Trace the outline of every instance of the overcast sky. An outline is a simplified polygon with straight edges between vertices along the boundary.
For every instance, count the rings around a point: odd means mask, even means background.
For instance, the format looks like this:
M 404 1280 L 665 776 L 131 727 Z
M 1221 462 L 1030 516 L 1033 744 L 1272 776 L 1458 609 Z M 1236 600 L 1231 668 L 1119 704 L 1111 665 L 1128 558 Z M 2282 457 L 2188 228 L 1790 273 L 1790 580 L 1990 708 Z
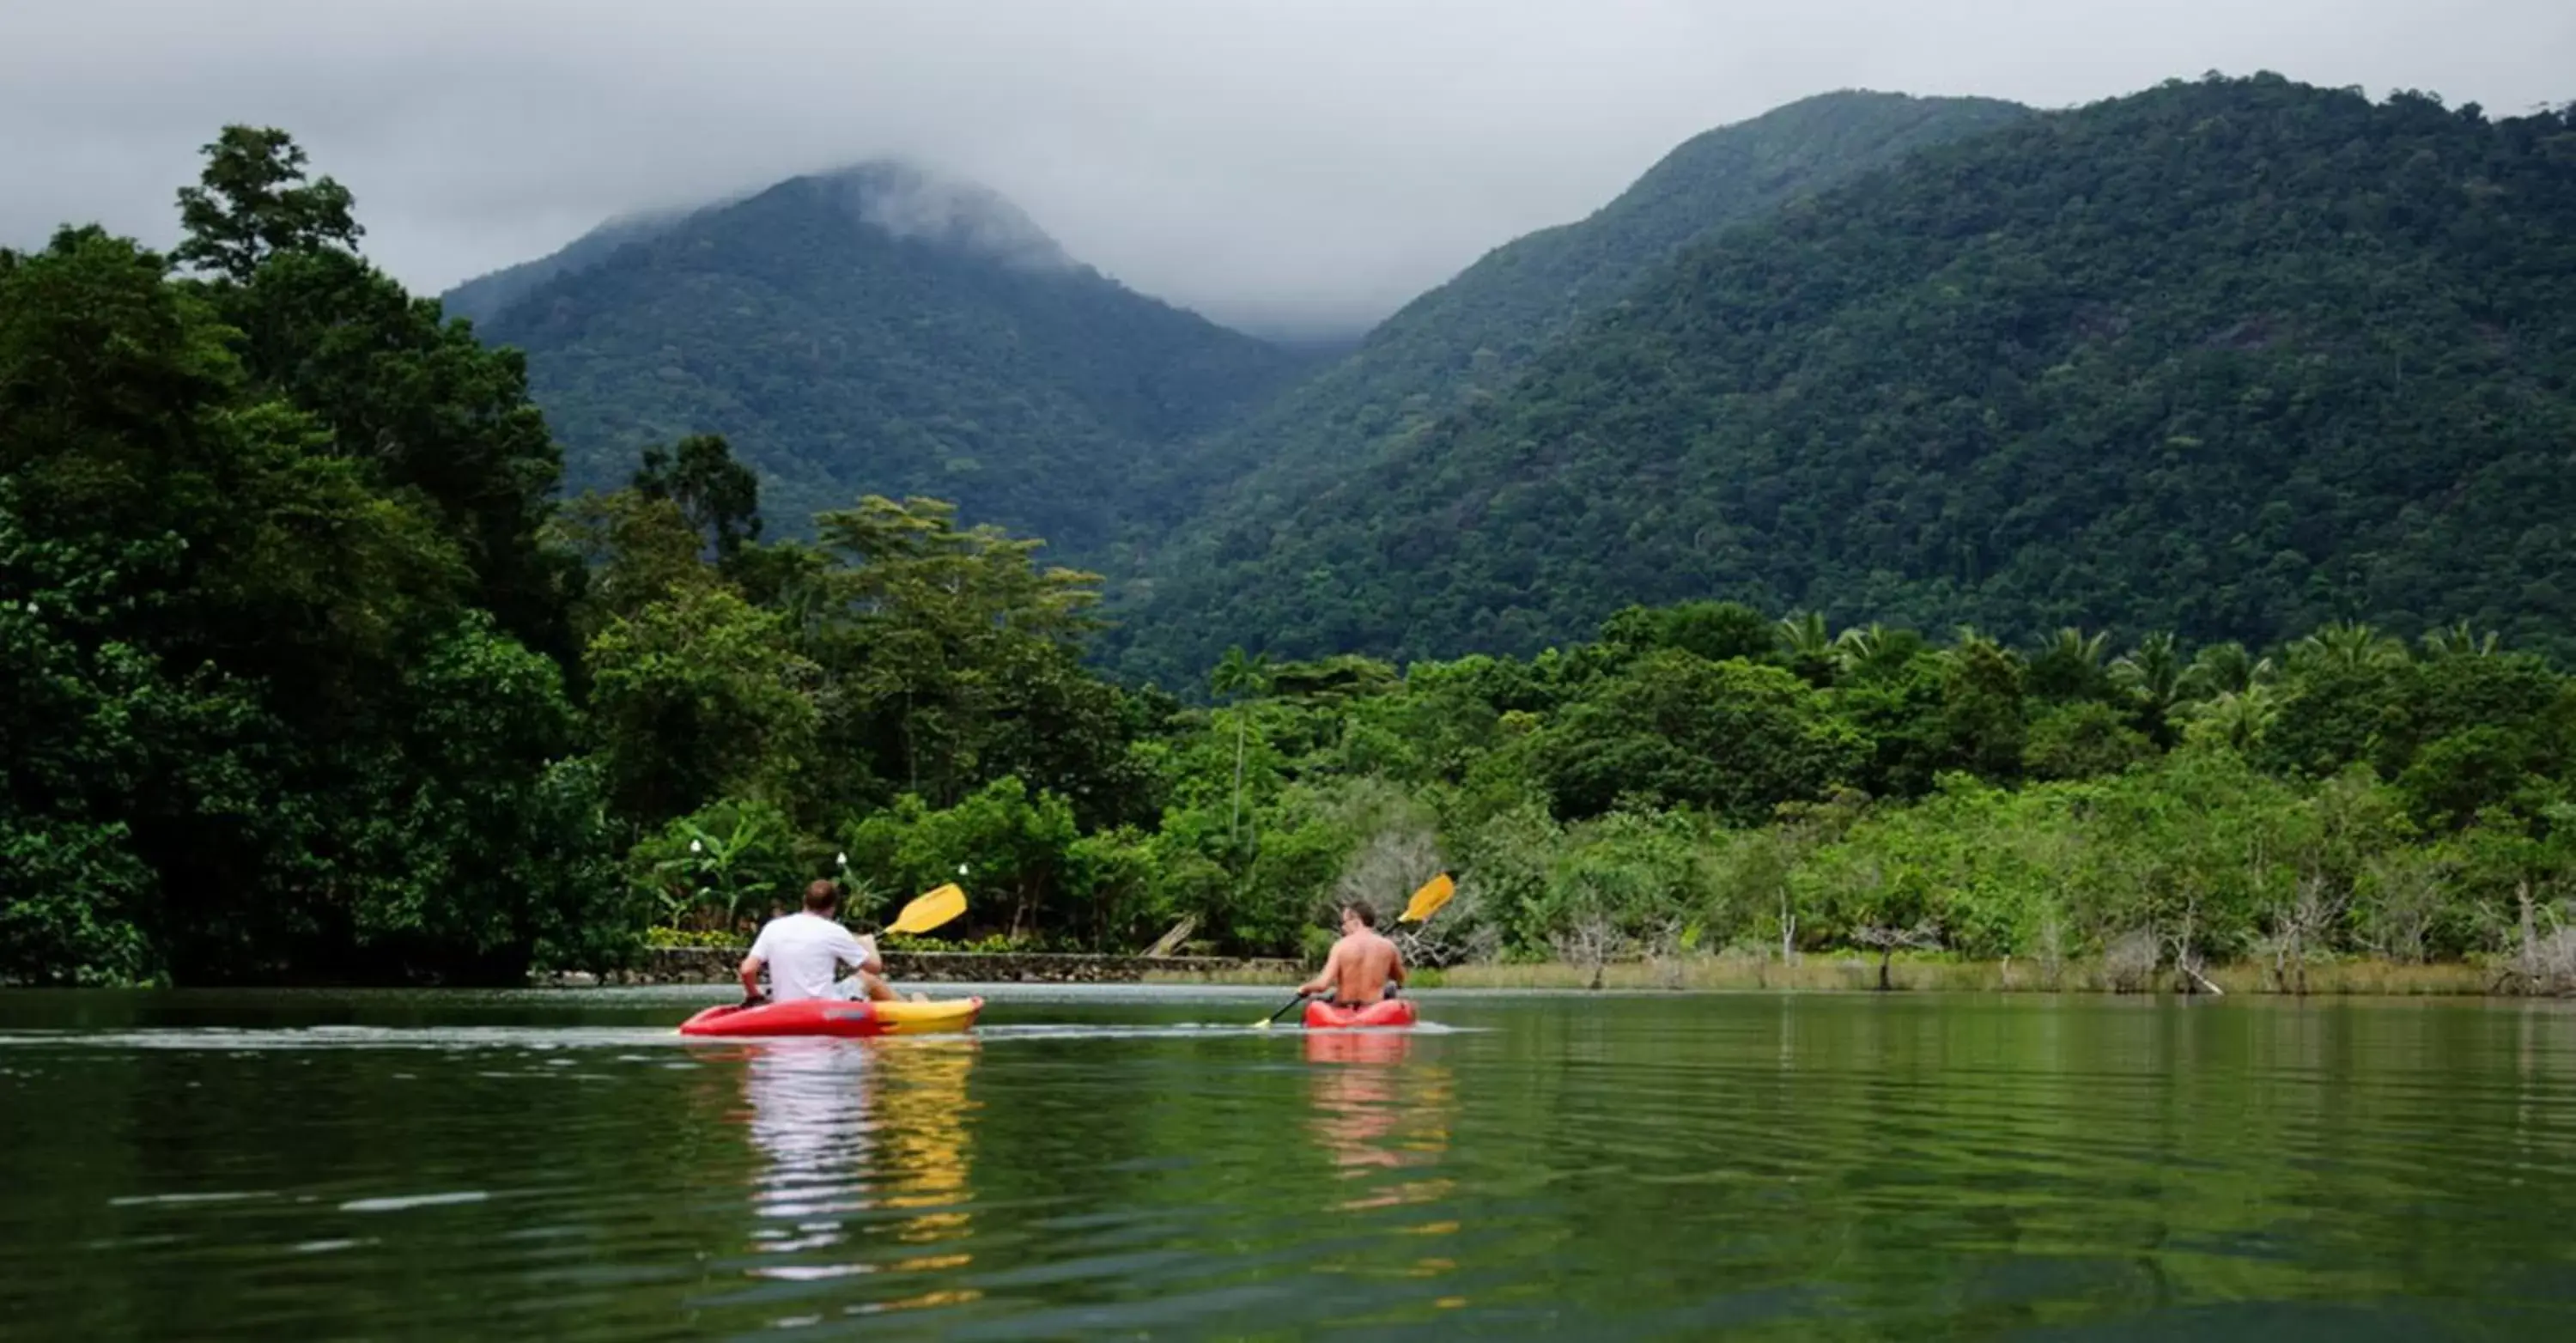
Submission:
M 2053 108 L 2131 92 L 2172 76 L 2271 69 L 2315 84 L 2426 89 L 2500 113 L 2576 98 L 2576 0 L 1182 0 L 408 0 L 0 0 L 0 242 L 34 245 L 64 219 L 95 220 L 162 244 L 172 235 L 171 191 L 194 176 L 197 148 L 228 120 L 284 126 L 357 195 L 370 255 L 421 291 L 549 251 L 613 213 L 699 199 L 885 153 L 901 153 L 985 182 L 1017 201 L 1074 254 L 1138 288 L 1240 324 L 1268 328 L 1365 324 L 1519 232 L 1587 214 L 1685 136 L 1815 92 L 1848 87 L 2002 96 Z

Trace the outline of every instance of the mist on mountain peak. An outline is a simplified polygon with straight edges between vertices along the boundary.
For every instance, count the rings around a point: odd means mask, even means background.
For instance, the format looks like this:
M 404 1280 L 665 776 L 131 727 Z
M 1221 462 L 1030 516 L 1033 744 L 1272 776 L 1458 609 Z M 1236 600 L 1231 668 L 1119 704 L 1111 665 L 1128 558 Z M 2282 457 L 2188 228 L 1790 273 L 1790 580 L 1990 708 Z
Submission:
M 858 220 L 899 238 L 943 245 L 1028 270 L 1072 269 L 1077 263 L 1049 234 L 1008 198 L 982 184 L 944 174 L 910 160 L 882 159 L 850 166 L 821 177 Z

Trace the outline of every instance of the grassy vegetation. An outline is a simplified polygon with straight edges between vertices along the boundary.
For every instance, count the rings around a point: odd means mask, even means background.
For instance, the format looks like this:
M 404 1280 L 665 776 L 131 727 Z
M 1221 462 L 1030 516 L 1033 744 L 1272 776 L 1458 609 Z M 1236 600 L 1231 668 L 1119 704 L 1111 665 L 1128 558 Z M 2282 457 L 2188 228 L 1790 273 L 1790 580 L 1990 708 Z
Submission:
M 1747 957 L 1708 957 L 1618 963 L 1601 968 L 1599 988 L 1610 990 L 1735 991 L 1874 991 L 1877 983 L 1877 961 L 1857 956 L 1809 957 L 1793 963 Z M 2030 961 L 1899 960 L 1889 966 L 1895 991 L 1986 992 L 2114 992 L 2113 978 L 2101 961 L 2068 962 L 2051 971 Z M 2463 996 L 2487 994 L 2497 987 L 2497 970 L 2464 963 L 2409 965 L 2363 960 L 2308 967 L 2309 996 Z M 1458 966 L 1420 976 L 1420 986 L 1479 989 L 1581 990 L 1591 987 L 1595 973 L 1589 966 L 1558 962 Z M 2281 979 L 2268 964 L 2244 963 L 2217 967 L 2204 973 L 2229 995 L 2282 994 Z

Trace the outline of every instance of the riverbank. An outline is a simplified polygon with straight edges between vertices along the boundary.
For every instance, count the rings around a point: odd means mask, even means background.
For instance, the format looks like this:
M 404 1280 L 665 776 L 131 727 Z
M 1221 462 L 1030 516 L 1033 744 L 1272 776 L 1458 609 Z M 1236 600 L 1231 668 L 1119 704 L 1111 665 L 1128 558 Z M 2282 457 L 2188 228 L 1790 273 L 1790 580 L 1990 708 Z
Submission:
M 1306 972 L 1297 962 L 1283 959 L 1208 957 L 1156 957 L 1043 953 L 947 953 L 887 952 L 885 958 L 888 977 L 903 982 L 1276 984 L 1300 978 Z M 658 948 L 647 950 L 633 967 L 598 975 L 581 972 L 536 972 L 530 980 L 541 987 L 722 984 L 735 982 L 743 948 Z
M 1878 988 L 1879 966 L 1875 957 L 1810 955 L 1792 963 L 1746 957 L 1701 957 L 1606 964 L 1598 970 L 1597 987 L 1616 990 L 1733 991 L 1772 990 L 1863 992 Z M 1900 959 L 1888 966 L 1888 985 L 1894 991 L 2114 993 L 2128 991 L 2101 962 L 2068 962 L 2052 968 L 2021 960 L 1993 962 Z M 2458 963 L 2407 965 L 2373 960 L 2311 964 L 2304 970 L 2304 992 L 2313 996 L 2529 996 L 2505 971 L 2496 967 Z M 1425 986 L 1492 989 L 1583 989 L 1597 986 L 1594 968 L 1565 962 L 1461 965 L 1424 975 Z M 2228 995 L 2284 994 L 2298 989 L 2297 970 L 2286 977 L 2265 962 L 2203 968 L 2205 983 Z M 2145 992 L 2179 992 L 2178 976 L 2168 968 L 2147 978 Z
M 1879 962 L 1864 956 L 1808 955 L 1793 963 L 1742 956 L 1706 956 L 1611 963 L 1598 968 L 1564 962 L 1474 964 L 1416 971 L 1416 986 L 1478 989 L 1869 992 L 1878 989 Z M 1303 977 L 1308 967 L 1280 958 L 1158 957 L 1045 953 L 897 953 L 887 954 L 889 977 L 908 982 L 1277 985 Z M 1888 986 L 1899 992 L 2179 992 L 2178 976 L 2168 968 L 2139 981 L 2120 979 L 2099 961 L 2073 961 L 2051 967 L 2025 960 L 1965 961 L 1896 959 L 1888 968 Z M 2357 960 L 2310 964 L 2304 971 L 2304 993 L 2325 996 L 2547 996 L 2549 989 L 2517 979 L 2506 967 L 2460 963 L 2411 965 Z M 636 966 L 602 975 L 540 972 L 531 981 L 542 987 L 723 984 L 733 982 L 742 951 L 716 948 L 665 948 L 648 951 Z M 2268 996 L 2298 991 L 2297 971 L 2285 976 L 2271 964 L 2252 962 L 2205 968 L 2196 992 Z

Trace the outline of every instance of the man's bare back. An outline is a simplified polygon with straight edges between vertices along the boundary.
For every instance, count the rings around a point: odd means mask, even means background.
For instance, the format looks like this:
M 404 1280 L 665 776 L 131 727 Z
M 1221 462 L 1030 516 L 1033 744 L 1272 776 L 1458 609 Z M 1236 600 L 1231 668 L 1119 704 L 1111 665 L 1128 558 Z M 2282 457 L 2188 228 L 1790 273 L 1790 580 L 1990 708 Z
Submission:
M 1374 930 L 1374 914 L 1365 904 L 1356 904 L 1343 908 L 1343 936 L 1334 944 L 1321 971 L 1299 990 L 1308 997 L 1330 990 L 1334 1002 L 1347 1007 L 1367 1006 L 1383 999 L 1390 980 L 1401 985 L 1405 974 L 1400 951 L 1392 941 Z

